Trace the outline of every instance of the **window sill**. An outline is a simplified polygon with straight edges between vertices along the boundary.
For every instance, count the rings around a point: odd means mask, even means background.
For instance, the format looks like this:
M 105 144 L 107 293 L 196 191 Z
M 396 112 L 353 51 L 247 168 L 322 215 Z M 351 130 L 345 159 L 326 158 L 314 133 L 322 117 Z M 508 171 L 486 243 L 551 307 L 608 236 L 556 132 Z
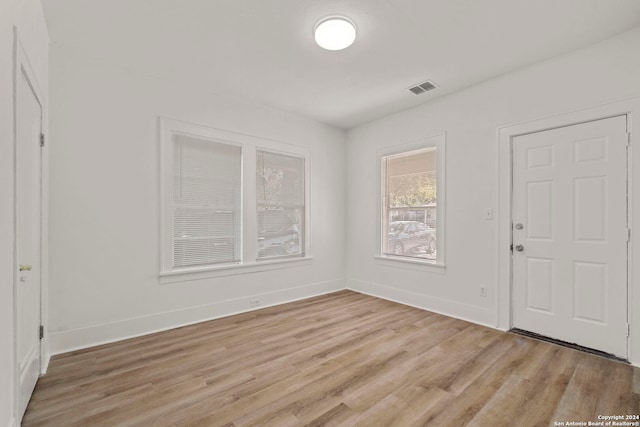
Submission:
M 374 257 L 374 262 L 377 264 L 391 267 L 416 270 L 425 272 L 431 272 L 440 274 L 444 274 L 446 269 L 444 264 L 439 264 L 435 262 L 427 260 L 421 260 L 409 258 L 405 258 L 388 256 L 379 255 Z
M 169 271 L 159 273 L 160 284 L 165 284 L 197 280 L 234 275 L 246 274 L 265 271 L 311 265 L 312 257 L 305 257 L 303 258 L 293 258 L 259 261 L 250 263 L 236 264 L 229 264 L 220 266 Z

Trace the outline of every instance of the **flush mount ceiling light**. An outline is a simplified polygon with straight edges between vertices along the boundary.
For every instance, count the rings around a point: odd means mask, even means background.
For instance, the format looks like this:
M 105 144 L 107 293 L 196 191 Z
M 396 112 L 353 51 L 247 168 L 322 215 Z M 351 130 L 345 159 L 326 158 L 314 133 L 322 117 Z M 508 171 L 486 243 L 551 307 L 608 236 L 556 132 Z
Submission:
M 321 47 L 328 50 L 341 50 L 347 48 L 355 41 L 356 35 L 356 31 L 355 24 L 349 19 L 343 16 L 330 16 L 322 19 L 317 23 L 314 30 L 316 43 Z

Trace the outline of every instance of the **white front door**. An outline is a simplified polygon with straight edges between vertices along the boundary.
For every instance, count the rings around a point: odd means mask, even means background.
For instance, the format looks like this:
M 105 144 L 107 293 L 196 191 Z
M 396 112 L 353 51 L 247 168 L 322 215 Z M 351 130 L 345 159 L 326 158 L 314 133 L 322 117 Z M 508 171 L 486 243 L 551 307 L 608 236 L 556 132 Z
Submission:
M 513 327 L 627 358 L 627 249 L 628 239 L 627 216 L 627 116 L 619 116 L 611 118 L 513 137 L 513 260 Z
M 17 195 L 16 214 L 17 231 L 16 244 L 17 263 L 16 304 L 16 344 L 18 375 L 18 409 L 20 419 L 24 413 L 38 378 L 40 369 L 40 337 L 41 271 L 41 170 L 40 136 L 42 131 L 42 108 L 24 70 L 20 70 L 17 85 L 17 99 L 16 191 Z

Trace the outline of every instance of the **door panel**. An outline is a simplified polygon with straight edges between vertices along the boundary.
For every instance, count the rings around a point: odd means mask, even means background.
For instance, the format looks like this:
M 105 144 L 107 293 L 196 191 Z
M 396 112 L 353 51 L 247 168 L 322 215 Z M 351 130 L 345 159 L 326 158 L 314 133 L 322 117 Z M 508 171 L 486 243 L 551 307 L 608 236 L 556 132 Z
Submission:
M 553 260 L 549 259 L 528 257 L 527 262 L 526 281 L 525 285 L 527 289 L 527 298 L 526 305 L 528 309 L 535 310 L 540 310 L 546 312 L 552 312 L 552 295 L 554 275 L 553 272 Z
M 527 234 L 529 239 L 536 239 L 553 240 L 553 205 L 554 185 L 553 181 L 538 181 L 527 183 L 527 216 L 528 221 Z
M 626 115 L 519 136 L 513 139 L 513 243 L 513 326 L 525 330 L 625 357 L 627 353 L 627 131 Z
M 573 182 L 574 202 L 573 210 L 574 214 L 574 241 L 579 242 L 606 242 L 607 229 L 606 219 L 607 209 L 607 180 L 606 176 L 598 176 L 594 177 L 575 178 Z
M 40 139 L 42 128 L 42 112 L 40 104 L 22 69 L 17 84 L 17 131 L 16 162 L 16 219 L 17 233 L 16 244 L 18 279 L 16 286 L 16 311 L 18 383 L 18 411 L 21 418 L 25 410 L 38 378 L 40 369 L 40 339 L 39 335 L 41 278 L 40 274 L 41 238 L 41 172 Z
M 574 316 L 579 319 L 594 321 L 605 324 L 606 320 L 606 310 L 605 303 L 608 291 L 607 280 L 608 274 L 607 269 L 607 265 L 602 263 L 582 262 L 574 261 L 574 272 L 573 276 L 574 280 Z

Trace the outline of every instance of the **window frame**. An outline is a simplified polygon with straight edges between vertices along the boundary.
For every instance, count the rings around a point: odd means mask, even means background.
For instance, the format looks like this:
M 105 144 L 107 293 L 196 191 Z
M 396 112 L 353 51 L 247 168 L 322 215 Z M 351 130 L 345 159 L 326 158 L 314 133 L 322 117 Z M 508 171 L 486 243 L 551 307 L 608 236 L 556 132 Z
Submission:
M 445 179 L 446 173 L 445 167 L 446 163 L 446 134 L 442 133 L 415 141 L 397 145 L 378 151 L 377 160 L 377 198 L 377 219 L 376 223 L 377 251 L 374 257 L 377 264 L 395 267 L 412 268 L 423 270 L 441 271 L 445 268 L 446 218 L 446 183 Z M 398 256 L 384 253 L 384 241 L 387 237 L 384 232 L 385 210 L 386 173 L 384 165 L 384 159 L 389 156 L 401 154 L 417 150 L 436 148 L 436 181 L 437 195 L 436 218 L 436 248 L 437 252 L 436 261 L 414 257 Z
M 309 192 L 310 186 L 310 165 L 308 148 L 282 142 L 186 122 L 178 120 L 159 117 L 160 145 L 160 228 L 160 268 L 159 277 L 162 284 L 215 277 L 292 267 L 311 263 L 310 202 Z M 241 258 L 239 262 L 190 267 L 173 268 L 173 137 L 174 132 L 212 141 L 241 147 L 241 216 L 240 249 Z M 258 220 L 256 194 L 256 177 L 257 161 L 256 154 L 258 150 L 298 157 L 304 159 L 304 209 L 304 254 L 300 256 L 258 260 Z

